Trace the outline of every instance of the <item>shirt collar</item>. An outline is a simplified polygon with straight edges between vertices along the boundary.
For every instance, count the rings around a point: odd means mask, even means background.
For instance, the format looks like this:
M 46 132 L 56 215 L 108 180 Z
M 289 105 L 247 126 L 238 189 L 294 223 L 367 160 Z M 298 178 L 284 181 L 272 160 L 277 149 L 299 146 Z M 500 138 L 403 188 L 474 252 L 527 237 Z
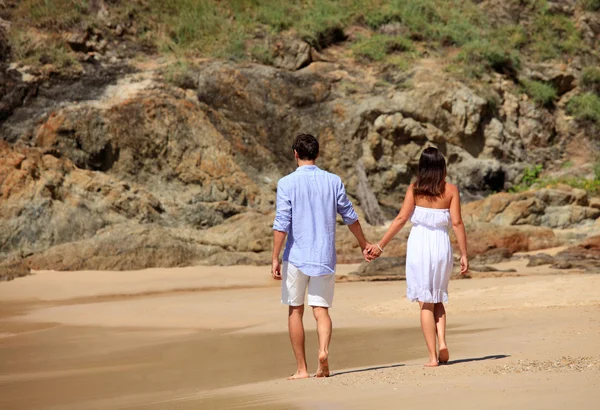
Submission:
M 297 167 L 296 172 L 302 172 L 318 170 L 319 168 L 315 165 L 305 165 Z

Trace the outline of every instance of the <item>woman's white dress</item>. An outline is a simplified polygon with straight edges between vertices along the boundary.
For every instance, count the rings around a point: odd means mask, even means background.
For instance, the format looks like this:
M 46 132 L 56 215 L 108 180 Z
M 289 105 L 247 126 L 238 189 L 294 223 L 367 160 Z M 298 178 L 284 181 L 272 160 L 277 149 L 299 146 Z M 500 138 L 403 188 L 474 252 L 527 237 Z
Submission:
M 435 209 L 416 206 L 411 217 L 412 226 L 407 245 L 406 270 L 407 292 L 407 298 L 412 301 L 418 301 L 430 303 L 448 302 L 448 287 L 453 265 L 453 258 L 448 229 L 451 224 L 449 209 Z

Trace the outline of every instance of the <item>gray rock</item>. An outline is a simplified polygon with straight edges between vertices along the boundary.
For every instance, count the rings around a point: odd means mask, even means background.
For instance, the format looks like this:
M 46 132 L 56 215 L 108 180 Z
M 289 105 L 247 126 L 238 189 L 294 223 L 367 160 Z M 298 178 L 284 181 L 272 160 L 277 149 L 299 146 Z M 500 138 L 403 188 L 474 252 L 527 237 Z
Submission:
M 363 262 L 357 271 L 351 274 L 364 277 L 381 276 L 392 276 L 400 278 L 405 278 L 405 269 L 406 259 L 398 257 L 381 257 L 371 262 Z
M 307 43 L 303 41 L 295 39 L 284 39 L 278 43 L 275 51 L 274 66 L 292 71 L 298 70 L 310 64 L 311 60 L 311 46 Z
M 555 263 L 555 259 L 551 256 L 546 254 L 541 253 L 539 254 L 533 255 L 529 257 L 529 261 L 527 265 L 527 267 L 533 267 L 545 265 L 551 265 Z
M 552 144 L 556 135 L 554 119 L 551 113 L 546 109 L 538 107 L 532 100 L 525 100 L 520 102 L 519 107 L 519 111 L 518 132 L 526 147 L 538 148 L 543 147 L 547 147 Z
M 555 269 L 559 269 L 563 270 L 565 269 L 569 269 L 573 268 L 573 264 L 569 262 L 565 261 L 558 261 L 551 266 L 551 268 Z
M 593 220 L 600 217 L 600 209 L 575 205 L 571 205 L 569 206 L 550 206 L 546 207 L 544 214 L 540 219 L 540 225 L 556 228 L 565 228 L 573 226 L 588 220 Z
M 498 269 L 490 266 L 482 265 L 474 265 L 469 267 L 470 271 L 486 273 L 492 272 L 505 273 L 512 273 L 516 272 L 516 270 L 511 268 L 512 269 Z
M 560 269 L 568 269 L 572 268 L 581 269 L 590 273 L 600 273 L 600 236 L 596 235 L 588 238 L 577 244 L 568 248 L 555 256 L 556 263 L 552 267 Z
M 511 258 L 512 253 L 509 249 L 505 248 L 495 248 L 489 250 L 482 254 L 478 255 L 473 258 L 473 263 L 482 265 L 499 263 Z
M 26 261 L 21 258 L 13 258 L 4 261 L 0 261 L 0 281 L 8 281 L 31 274 L 31 270 L 27 265 Z
M 402 24 L 398 22 L 391 22 L 393 23 L 388 23 L 381 26 L 378 28 L 379 33 L 386 35 L 393 36 L 409 35 L 410 31 L 407 27 Z

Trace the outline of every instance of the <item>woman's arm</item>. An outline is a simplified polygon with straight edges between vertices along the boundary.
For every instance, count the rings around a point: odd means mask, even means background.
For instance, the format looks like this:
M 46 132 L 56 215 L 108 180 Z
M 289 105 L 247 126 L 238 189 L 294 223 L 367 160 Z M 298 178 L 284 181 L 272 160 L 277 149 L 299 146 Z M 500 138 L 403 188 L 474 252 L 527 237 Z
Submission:
M 465 229 L 461 214 L 460 195 L 457 187 L 453 185 L 448 184 L 452 191 L 451 192 L 452 195 L 450 205 L 450 213 L 453 227 L 461 254 L 460 264 L 461 262 L 461 274 L 465 274 L 468 270 L 469 266 L 467 252 L 467 242 Z
M 413 190 L 413 185 L 411 184 L 408 189 L 401 209 L 383 237 L 376 245 L 371 245 L 368 249 L 368 253 L 371 257 L 370 260 L 380 256 L 385 247 L 404 226 L 411 216 L 415 208 L 415 204 Z

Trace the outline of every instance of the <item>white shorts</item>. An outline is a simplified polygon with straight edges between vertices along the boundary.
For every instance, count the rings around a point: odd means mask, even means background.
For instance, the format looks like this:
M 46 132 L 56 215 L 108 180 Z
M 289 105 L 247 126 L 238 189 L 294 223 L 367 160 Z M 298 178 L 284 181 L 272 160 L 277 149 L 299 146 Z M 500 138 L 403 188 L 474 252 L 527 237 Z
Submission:
M 282 268 L 282 294 L 281 303 L 292 306 L 303 306 L 307 289 L 308 287 L 308 306 L 324 307 L 331 308 L 334 294 L 335 274 L 328 274 L 320 276 L 309 276 L 305 274 L 296 267 L 288 262 L 284 262 Z

